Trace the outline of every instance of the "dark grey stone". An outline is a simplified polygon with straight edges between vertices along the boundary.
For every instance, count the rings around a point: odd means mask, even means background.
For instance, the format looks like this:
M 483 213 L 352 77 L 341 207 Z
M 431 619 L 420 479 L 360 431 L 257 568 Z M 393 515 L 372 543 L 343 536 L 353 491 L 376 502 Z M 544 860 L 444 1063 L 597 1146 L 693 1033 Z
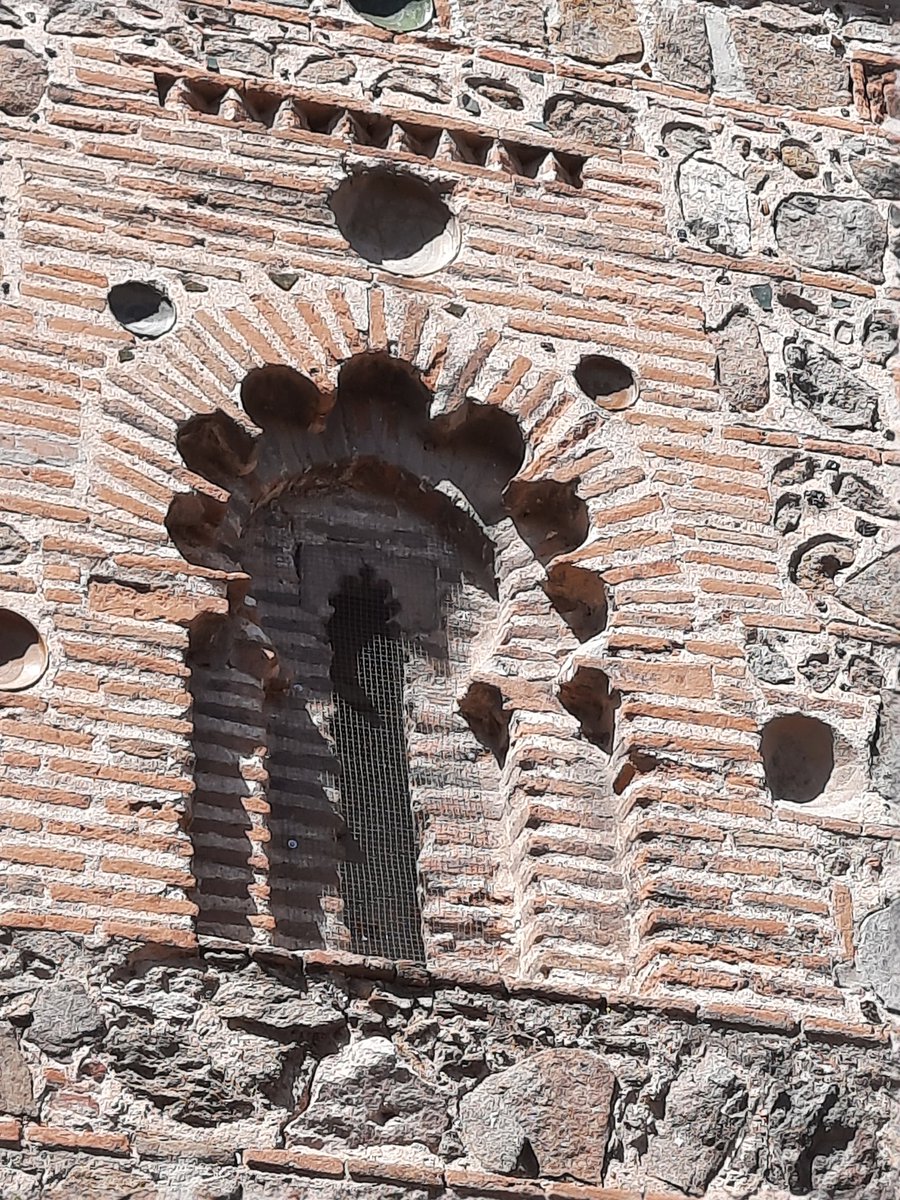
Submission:
M 872 768 L 872 783 L 885 799 L 894 804 L 900 805 L 900 692 L 890 690 L 883 692 L 873 747 Z
M 748 1098 L 747 1089 L 728 1056 L 711 1048 L 696 1062 L 683 1067 L 669 1089 L 665 1105 L 665 1114 L 644 1158 L 644 1165 L 651 1174 L 691 1195 L 700 1195 L 723 1165 L 744 1124 Z
M 660 14 L 655 36 L 654 56 L 661 75 L 677 84 L 707 92 L 711 88 L 712 76 L 712 57 L 702 8 L 694 3 L 682 3 L 676 8 L 663 10 Z
M 842 366 L 835 357 L 814 343 L 799 342 L 786 345 L 785 354 L 791 398 L 796 403 L 812 412 L 824 423 L 839 429 L 873 429 L 878 413 L 878 392 L 866 382 Z
M 748 645 L 747 650 L 747 660 L 751 670 L 755 676 L 764 682 L 777 685 L 793 682 L 794 678 L 794 672 L 786 658 L 778 651 L 762 643 Z
M 569 141 L 592 146 L 628 148 L 634 144 L 635 135 L 631 116 L 622 109 L 612 105 L 574 95 L 559 95 L 548 100 L 544 110 L 544 121 L 551 132 Z
M 799 666 L 799 672 L 805 678 L 816 693 L 822 693 L 834 684 L 840 671 L 840 664 L 829 653 L 813 654 Z
M 868 915 L 861 923 L 857 956 L 857 966 L 861 975 L 866 979 L 891 1012 L 900 1012 L 900 900 L 894 900 L 889 906 Z
M 286 1129 L 287 1145 L 314 1145 L 342 1143 L 350 1147 L 421 1144 L 436 1152 L 449 1121 L 446 1101 L 433 1080 L 426 1078 L 385 1037 L 368 1037 L 352 1043 L 338 1053 L 321 1060 L 314 1075 L 308 1109 Z
M 863 328 L 863 353 L 867 360 L 882 366 L 898 351 L 898 337 L 900 337 L 900 324 L 894 310 L 885 308 L 875 310 L 867 316 Z
M 900 198 L 900 156 L 874 150 L 867 153 L 851 156 L 850 161 L 851 171 L 861 187 L 875 198 L 896 200 Z
M 713 249 L 729 255 L 744 255 L 749 251 L 751 244 L 751 227 L 746 187 L 742 181 L 719 163 L 710 158 L 693 155 L 682 163 L 678 172 L 677 183 L 684 221 L 690 234 Z
M 841 473 L 835 479 L 833 487 L 835 493 L 842 503 L 858 511 L 887 520 L 900 520 L 900 505 L 891 500 L 875 485 L 853 473 Z
M 877 559 L 846 580 L 837 590 L 837 599 L 852 610 L 874 622 L 900 628 L 900 548 Z
M 0 564 L 5 565 L 15 564 L 23 560 L 30 551 L 30 546 L 24 536 L 8 524 L 0 522 Z
M 65 1054 L 81 1046 L 98 1040 L 105 1032 L 105 1024 L 99 1011 L 83 985 L 74 980 L 67 979 L 46 985 L 38 992 L 32 1011 L 32 1022 L 26 1032 L 27 1039 L 49 1054 Z
M 777 208 L 774 219 L 775 235 L 780 249 L 797 263 L 822 270 L 852 273 L 875 283 L 883 280 L 883 260 L 887 242 L 887 225 L 872 201 L 807 194 L 795 194 L 785 199 Z
M 218 35 L 206 38 L 203 42 L 203 52 L 209 58 L 214 58 L 220 69 L 258 76 L 268 76 L 272 74 L 273 66 L 271 48 L 265 44 Z
M 225 979 L 212 1001 L 213 1007 L 222 1019 L 239 1025 L 254 1026 L 285 1032 L 323 1032 L 339 1028 L 345 1019 L 339 1009 L 311 997 L 298 987 L 288 986 L 254 964 L 243 971 Z
M 27 47 L 20 44 L 1 44 L 0 49 L 0 112 L 16 117 L 28 116 L 36 110 L 47 86 L 48 72 L 45 59 Z

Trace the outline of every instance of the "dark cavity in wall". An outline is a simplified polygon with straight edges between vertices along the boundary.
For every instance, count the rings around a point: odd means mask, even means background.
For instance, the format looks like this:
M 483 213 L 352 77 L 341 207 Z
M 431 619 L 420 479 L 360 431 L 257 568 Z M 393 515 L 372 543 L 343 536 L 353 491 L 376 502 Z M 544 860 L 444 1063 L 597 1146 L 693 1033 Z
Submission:
M 544 590 L 556 609 L 578 639 L 584 641 L 602 632 L 606 627 L 608 616 L 608 602 L 604 582 L 596 572 L 565 562 L 560 562 L 552 565 L 548 570 Z
M 618 693 L 611 691 L 609 679 L 603 671 L 596 668 L 582 666 L 577 668 L 571 679 L 559 687 L 559 701 L 580 723 L 582 736 L 607 754 L 612 752 L 615 735 L 615 713 L 619 703 Z
M 500 766 L 504 764 L 509 744 L 509 713 L 505 708 L 503 695 L 495 685 L 482 681 L 473 681 L 460 703 L 460 710 L 478 741 L 492 753 Z
M 834 740 L 832 728 L 818 719 L 796 713 L 771 719 L 763 729 L 761 740 L 761 749 L 767 786 L 775 800 L 809 802 L 823 793 L 829 781 L 834 765 Z
M 575 484 L 549 480 L 530 481 L 514 479 L 505 491 L 504 500 L 520 535 L 541 562 L 546 563 L 561 554 L 568 553 L 578 548 L 586 538 L 590 525 L 585 503 L 577 494 Z
M 397 609 L 388 584 L 378 581 L 370 568 L 364 567 L 357 576 L 345 577 L 338 592 L 331 599 L 333 613 L 326 627 L 332 651 L 331 679 L 335 695 L 331 731 L 340 768 L 341 811 L 354 850 L 340 867 L 345 919 L 353 952 L 399 960 L 424 961 L 417 865 L 418 843 L 410 796 L 404 702 L 406 648 L 393 622 Z

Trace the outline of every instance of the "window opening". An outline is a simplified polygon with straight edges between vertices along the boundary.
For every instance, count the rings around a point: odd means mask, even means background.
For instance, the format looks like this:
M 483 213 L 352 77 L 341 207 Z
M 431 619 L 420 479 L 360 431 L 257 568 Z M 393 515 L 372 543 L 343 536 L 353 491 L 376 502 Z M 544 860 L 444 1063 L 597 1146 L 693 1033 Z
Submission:
M 331 676 L 333 695 L 332 735 L 341 770 L 339 786 L 341 811 L 349 835 L 347 858 L 340 866 L 345 918 L 352 952 L 401 960 L 424 961 L 417 859 L 419 849 L 410 791 L 404 696 L 408 649 L 394 621 L 399 609 L 388 583 L 377 581 L 371 568 L 365 565 L 356 576 L 346 576 L 330 600 L 333 612 L 326 627 L 332 652 Z

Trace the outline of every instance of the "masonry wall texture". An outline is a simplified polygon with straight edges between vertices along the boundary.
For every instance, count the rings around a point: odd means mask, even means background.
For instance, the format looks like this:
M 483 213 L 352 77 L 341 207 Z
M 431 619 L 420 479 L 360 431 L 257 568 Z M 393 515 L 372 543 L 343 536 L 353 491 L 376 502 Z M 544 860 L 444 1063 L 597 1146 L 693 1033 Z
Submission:
M 900 392 L 900 15 L 892 4 L 678 0 L 311 0 L 4 0 L 0 5 L 0 1035 L 1 1200 L 459 1200 L 891 1199 L 900 1195 Z

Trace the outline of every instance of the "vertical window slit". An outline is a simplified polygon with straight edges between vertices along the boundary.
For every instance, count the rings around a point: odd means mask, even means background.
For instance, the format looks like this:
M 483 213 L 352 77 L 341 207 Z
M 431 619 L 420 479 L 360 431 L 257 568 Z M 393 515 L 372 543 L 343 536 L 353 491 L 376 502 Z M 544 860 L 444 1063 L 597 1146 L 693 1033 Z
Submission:
M 401 960 L 424 961 L 417 864 L 418 838 L 411 804 L 404 699 L 406 646 L 394 622 L 398 609 L 389 584 L 376 579 L 371 568 L 365 567 L 357 575 L 345 577 L 337 593 L 330 598 L 333 612 L 326 626 L 332 652 L 331 677 L 334 701 L 332 733 L 341 770 L 340 787 L 342 814 L 347 827 L 348 854 L 340 869 L 346 921 L 352 952 Z

